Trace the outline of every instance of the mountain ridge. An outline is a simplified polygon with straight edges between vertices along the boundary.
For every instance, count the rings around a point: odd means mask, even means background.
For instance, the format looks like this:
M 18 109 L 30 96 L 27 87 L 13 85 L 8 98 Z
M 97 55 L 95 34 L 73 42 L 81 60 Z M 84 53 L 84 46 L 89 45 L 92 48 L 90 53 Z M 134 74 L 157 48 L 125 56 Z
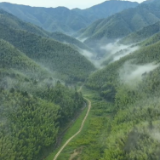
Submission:
M 102 42 L 107 40 L 113 39 L 113 40 L 122 38 L 133 32 L 143 28 L 144 27 L 148 25 L 154 24 L 160 20 L 160 16 L 159 9 L 158 9 L 160 5 L 158 2 L 159 1 L 155 1 L 151 3 L 143 3 L 138 6 L 134 8 L 128 9 L 116 14 L 109 17 L 105 19 L 97 20 L 99 21 L 95 22 L 82 31 L 79 32 L 80 38 L 87 38 L 87 40 L 85 41 L 87 44 L 91 43 L 95 41 L 100 41 Z M 118 29 L 117 27 L 118 25 Z
M 103 13 L 101 7 L 102 6 L 107 3 L 109 4 L 113 2 L 112 6 L 116 5 L 114 1 L 108 2 L 107 1 L 103 3 L 99 5 L 94 6 L 89 9 L 83 11 L 77 11 L 76 9 L 70 10 L 69 9 L 65 7 L 49 8 L 37 7 L 33 7 L 22 5 L 17 5 L 9 3 L 0 3 L 0 8 L 5 10 L 13 14 L 21 19 L 32 23 L 42 27 L 43 28 L 47 30 L 52 32 L 57 31 L 71 34 L 83 28 L 84 28 L 94 21 L 101 17 L 101 18 L 105 16 L 105 17 L 111 14 L 118 13 L 116 12 L 121 11 L 124 9 L 132 7 L 134 7 L 139 4 L 138 3 L 128 2 L 117 1 L 117 7 L 115 7 L 111 13 L 107 13 L 107 10 L 112 7 L 109 5 L 108 9 L 103 9 Z M 101 11 L 101 16 L 97 17 L 97 13 L 100 13 Z M 99 10 L 95 14 L 93 10 Z M 126 7 L 125 3 L 127 3 Z M 122 5 L 118 5 L 121 4 L 122 2 Z M 118 8 L 118 9 L 115 8 L 119 7 Z

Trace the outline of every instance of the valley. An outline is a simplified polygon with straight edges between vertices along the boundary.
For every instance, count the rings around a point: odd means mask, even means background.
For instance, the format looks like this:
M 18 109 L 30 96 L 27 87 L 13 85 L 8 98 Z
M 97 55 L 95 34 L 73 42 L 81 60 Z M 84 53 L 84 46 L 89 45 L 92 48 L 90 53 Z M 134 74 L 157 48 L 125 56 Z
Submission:
M 159 152 L 160 146 L 160 107 L 159 103 L 160 87 L 160 12 L 159 10 L 160 4 L 158 0 L 150 0 L 139 3 L 127 1 L 111 0 L 91 7 L 87 9 L 69 9 L 65 7 L 49 8 L 28 6 L 9 3 L 0 3 L 0 105 L 0 159 L 5 160 L 159 160 L 160 156 Z

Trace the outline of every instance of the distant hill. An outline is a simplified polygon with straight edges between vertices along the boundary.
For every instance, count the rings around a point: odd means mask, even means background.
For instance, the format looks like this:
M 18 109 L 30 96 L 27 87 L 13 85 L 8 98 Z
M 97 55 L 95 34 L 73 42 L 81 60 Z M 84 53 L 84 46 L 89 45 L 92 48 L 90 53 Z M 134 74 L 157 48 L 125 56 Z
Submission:
M 23 5 L 19 5 L 7 3 L 0 3 L 0 8 L 3 9 L 12 14 L 27 22 L 30 22 L 39 26 L 48 31 L 53 32 L 57 31 L 71 34 L 81 29 L 86 27 L 94 21 L 100 18 L 108 17 L 109 16 L 113 14 L 128 8 L 134 7 L 138 5 L 138 3 L 129 2 L 121 1 L 107 1 L 103 3 L 84 10 L 77 9 L 69 10 L 68 8 L 62 7 L 53 8 L 33 7 Z
M 0 24 L 3 24 L 11 27 L 15 29 L 23 30 L 27 30 L 29 32 L 43 36 L 47 36 L 46 30 L 45 32 L 42 28 L 41 28 L 30 23 L 28 23 L 24 22 L 15 16 L 1 9 L 0 10 Z
M 109 1 L 105 1 L 102 3 L 91 7 L 83 10 L 81 9 L 72 9 L 75 11 L 78 13 L 79 13 L 84 16 L 91 17 L 89 18 L 94 18 L 94 20 L 105 18 L 106 18 L 114 14 L 122 11 L 129 8 L 133 8 L 139 5 L 137 2 L 124 1 L 116 0 L 111 0 Z
M 96 21 L 84 30 L 80 31 L 79 33 L 81 36 L 81 38 L 87 38 L 86 43 L 90 44 L 94 42 L 103 42 L 109 40 L 109 41 L 121 38 L 128 35 L 129 34 L 143 28 L 144 27 L 148 25 L 154 24 L 160 20 L 160 14 L 159 10 L 160 4 L 158 1 L 155 1 L 151 3 L 145 3 L 140 5 L 135 8 L 125 10 L 121 12 L 109 17 L 109 18 Z

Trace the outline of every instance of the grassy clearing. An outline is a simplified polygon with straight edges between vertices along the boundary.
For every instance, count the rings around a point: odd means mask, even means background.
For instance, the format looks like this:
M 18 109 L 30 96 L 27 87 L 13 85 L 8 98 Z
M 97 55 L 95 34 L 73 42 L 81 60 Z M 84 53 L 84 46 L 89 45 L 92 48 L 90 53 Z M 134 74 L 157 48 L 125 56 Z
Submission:
M 83 160 L 100 159 L 98 158 L 102 156 L 102 150 L 105 146 L 105 141 L 107 134 L 107 130 L 109 130 L 110 114 L 110 108 L 108 103 L 100 97 L 98 93 L 92 90 L 92 91 L 84 87 L 82 91 L 84 96 L 92 101 L 92 107 L 89 115 L 85 123 L 84 127 L 82 131 L 78 136 L 74 138 L 74 140 L 70 142 L 62 152 L 58 158 L 57 160 L 70 160 L 70 158 L 75 152 L 78 153 L 74 158 L 74 160 Z
M 85 107 L 82 112 L 80 116 L 76 119 L 74 123 L 68 130 L 62 140 L 62 142 L 60 146 L 51 154 L 44 160 L 53 160 L 54 157 L 59 150 L 71 136 L 72 136 L 78 131 L 85 116 L 87 111 L 87 107 Z
M 91 112 L 88 116 L 88 118 L 87 118 L 84 126 L 80 134 L 79 134 L 73 139 L 74 140 L 70 142 L 62 152 L 60 155 L 57 160 L 69 160 L 70 156 L 74 151 L 76 148 L 77 150 L 77 144 L 76 144 L 79 140 L 79 138 L 81 142 L 81 138 L 85 136 L 84 135 L 86 132 L 90 124 L 91 116 L 92 118 Z

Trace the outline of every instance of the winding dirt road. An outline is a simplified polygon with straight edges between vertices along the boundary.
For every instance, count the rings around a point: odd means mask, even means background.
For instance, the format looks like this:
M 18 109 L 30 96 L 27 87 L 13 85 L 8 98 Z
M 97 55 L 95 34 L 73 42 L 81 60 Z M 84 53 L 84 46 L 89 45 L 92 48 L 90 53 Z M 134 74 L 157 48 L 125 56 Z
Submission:
M 82 130 L 86 120 L 88 117 L 91 107 L 91 101 L 89 99 L 85 98 L 87 100 L 88 104 L 88 109 L 86 114 L 81 124 L 81 126 L 77 133 L 76 133 L 66 141 L 66 142 L 60 149 L 55 156 L 53 160 L 57 160 L 58 157 L 66 146 L 67 146 L 70 141 L 72 141 L 72 139 L 74 139 Z

